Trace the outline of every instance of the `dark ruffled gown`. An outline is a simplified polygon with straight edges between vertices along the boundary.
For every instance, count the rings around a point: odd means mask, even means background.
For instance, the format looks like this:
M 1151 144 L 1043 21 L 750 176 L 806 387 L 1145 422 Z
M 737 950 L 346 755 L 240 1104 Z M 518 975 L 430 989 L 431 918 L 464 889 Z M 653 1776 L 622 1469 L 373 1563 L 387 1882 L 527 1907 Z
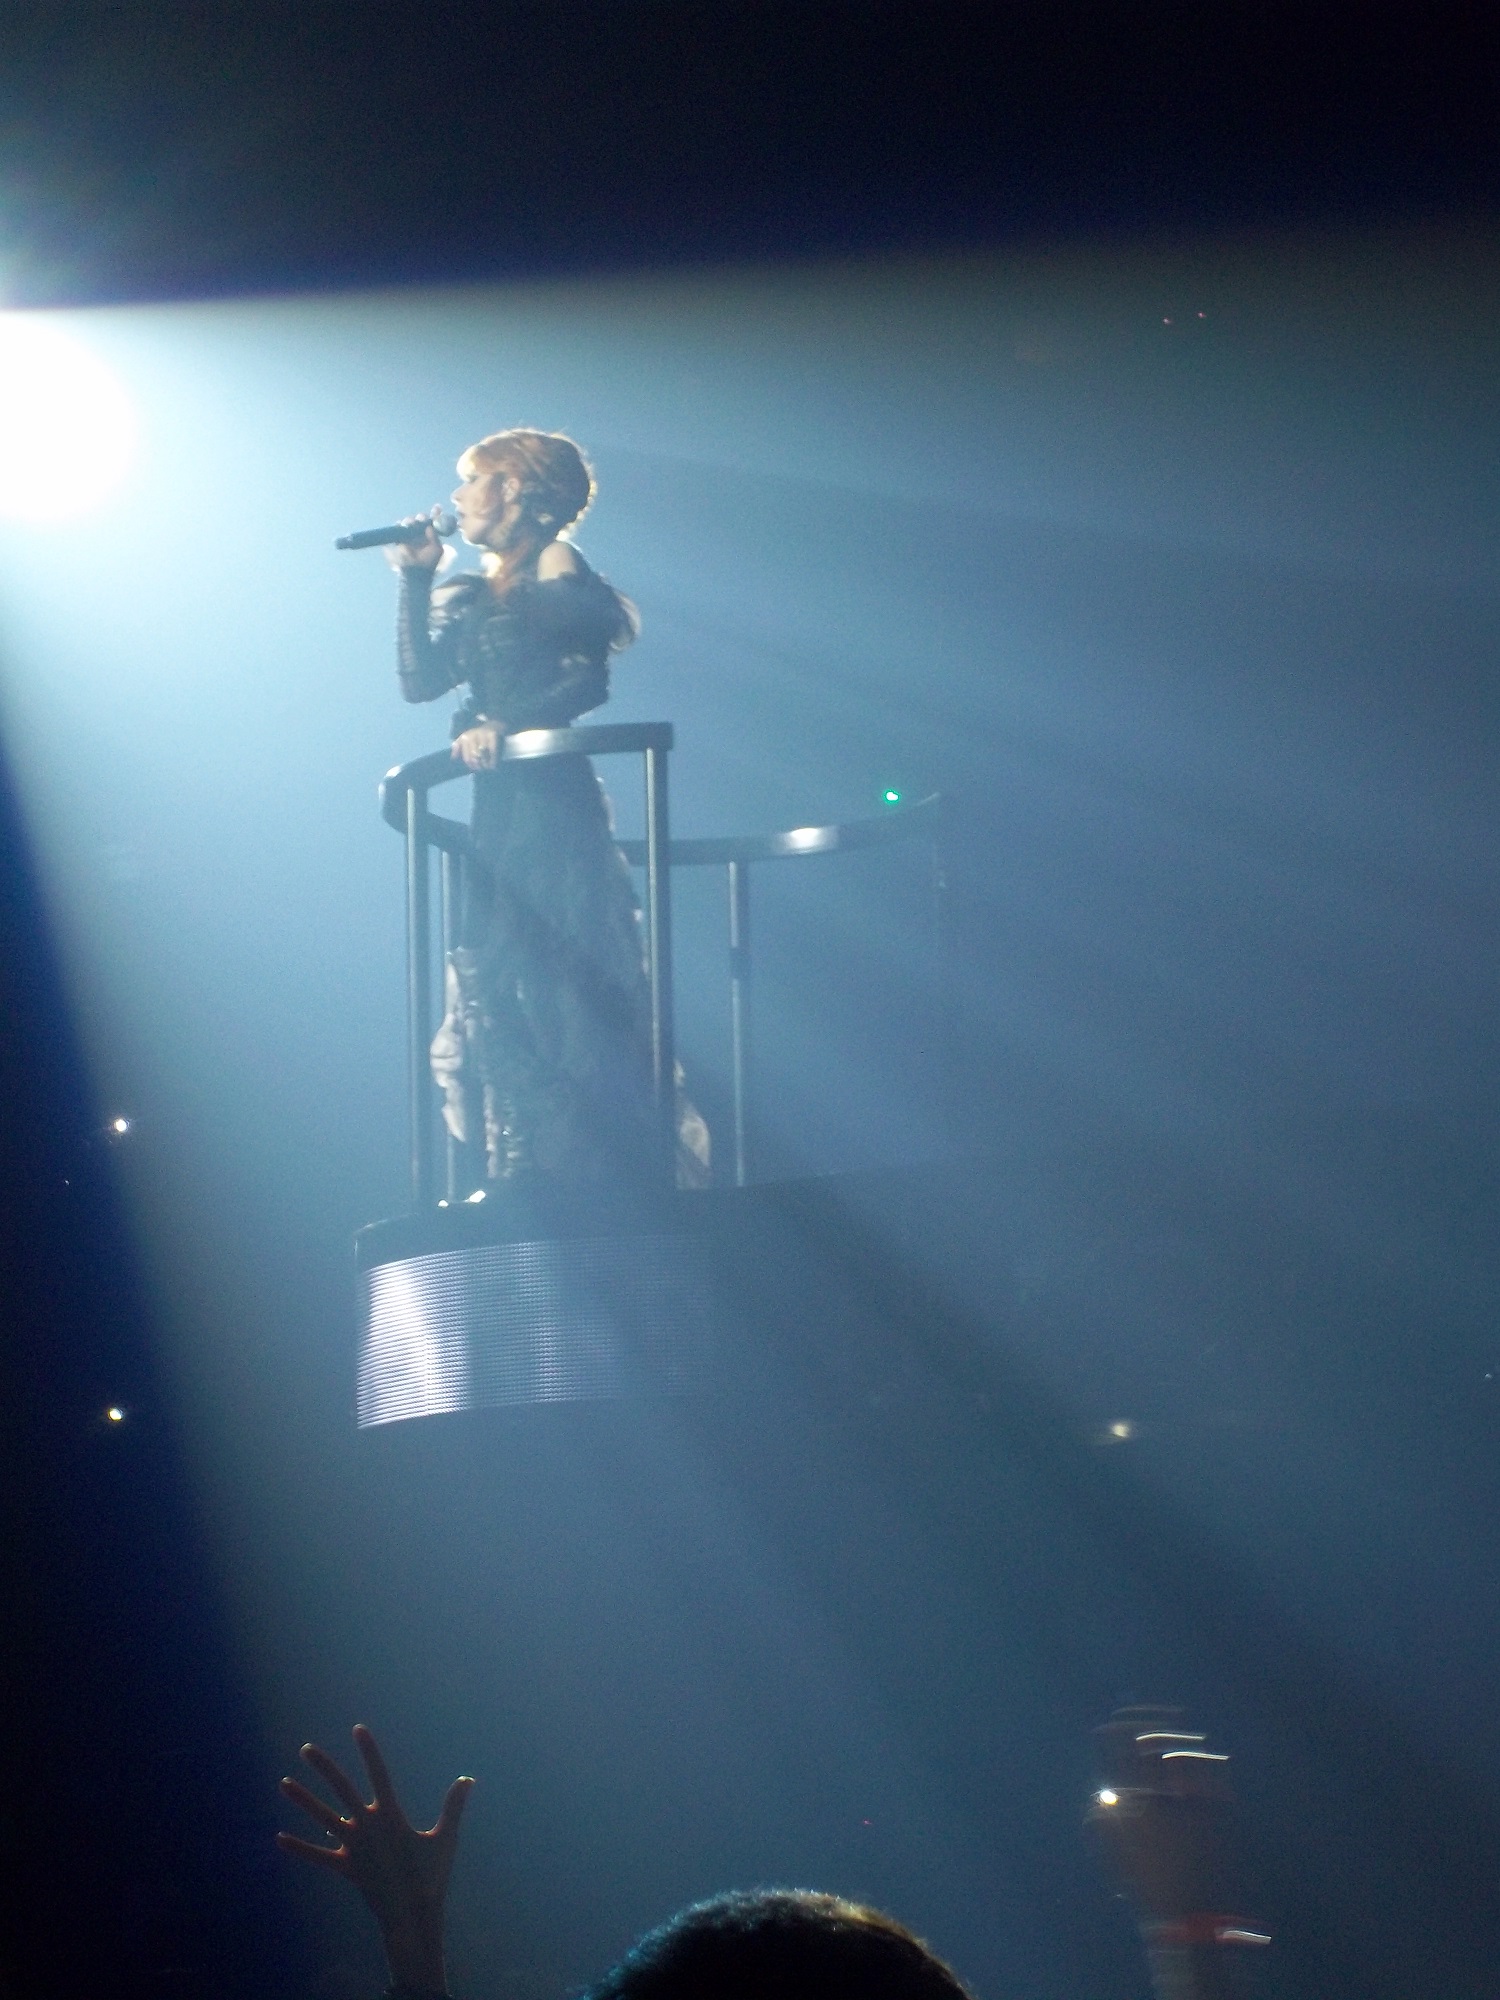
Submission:
M 446 1016 L 431 1051 L 449 1128 L 462 1140 L 484 1139 L 488 1176 L 499 1180 L 534 1171 L 565 1181 L 592 1182 L 638 1173 L 653 1156 L 649 1005 L 640 914 L 624 859 L 613 839 L 608 801 L 587 757 L 508 762 L 474 776 L 473 851 L 459 947 L 446 967 Z M 453 735 L 483 720 L 514 731 L 567 726 L 608 699 L 610 654 L 634 637 L 634 613 L 616 591 L 589 571 L 551 581 L 521 580 L 499 599 L 483 577 L 469 575 L 433 584 L 427 571 L 403 570 L 397 654 L 401 691 L 409 701 L 428 701 L 463 686 L 468 696 L 453 719 Z

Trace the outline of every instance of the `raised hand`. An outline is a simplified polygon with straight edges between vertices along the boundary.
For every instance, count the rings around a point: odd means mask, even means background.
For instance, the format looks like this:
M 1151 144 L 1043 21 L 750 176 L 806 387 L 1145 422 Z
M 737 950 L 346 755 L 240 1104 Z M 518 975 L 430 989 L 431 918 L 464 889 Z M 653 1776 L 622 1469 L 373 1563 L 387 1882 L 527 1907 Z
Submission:
M 1135 1907 L 1159 2000 L 1231 2000 L 1245 1991 L 1241 1954 L 1224 1948 L 1269 1943 L 1269 1934 L 1240 1915 L 1242 1890 L 1234 1855 L 1233 1798 L 1227 1775 L 1228 1757 L 1210 1749 L 1203 1734 L 1184 1729 L 1177 1710 L 1136 1707 L 1119 1710 L 1096 1735 L 1107 1782 L 1095 1793 L 1087 1818 L 1121 1888 Z
M 461 1776 L 450 1787 L 435 1825 L 425 1832 L 413 1827 L 398 1802 L 385 1761 L 369 1728 L 357 1724 L 352 1733 L 369 1778 L 372 1800 L 366 1804 L 358 1788 L 327 1752 L 314 1744 L 303 1745 L 302 1758 L 337 1798 L 344 1811 L 337 1810 L 295 1779 L 283 1778 L 280 1791 L 339 1844 L 331 1847 L 286 1833 L 276 1835 L 281 1848 L 349 1880 L 365 1899 L 380 1926 L 394 1984 L 422 1993 L 442 1993 L 446 1985 L 443 1950 L 443 1910 L 462 1815 L 473 1780 Z
M 1211 1750 L 1201 1734 L 1183 1729 L 1179 1712 L 1168 1709 L 1124 1708 L 1095 1733 L 1108 1777 L 1087 1816 L 1120 1881 L 1144 1920 L 1162 1922 L 1228 1908 L 1231 1892 L 1226 1840 L 1233 1802 L 1227 1776 L 1228 1758 Z

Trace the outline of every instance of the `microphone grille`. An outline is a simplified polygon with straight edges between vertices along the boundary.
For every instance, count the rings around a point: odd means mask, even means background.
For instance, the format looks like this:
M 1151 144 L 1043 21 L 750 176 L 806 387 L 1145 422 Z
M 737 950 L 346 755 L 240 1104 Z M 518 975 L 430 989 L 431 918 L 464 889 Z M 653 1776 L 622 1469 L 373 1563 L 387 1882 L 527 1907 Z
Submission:
M 446 538 L 455 532 L 457 525 L 456 518 L 452 513 L 441 507 L 436 507 L 431 511 L 430 519 L 433 530 L 440 537 Z

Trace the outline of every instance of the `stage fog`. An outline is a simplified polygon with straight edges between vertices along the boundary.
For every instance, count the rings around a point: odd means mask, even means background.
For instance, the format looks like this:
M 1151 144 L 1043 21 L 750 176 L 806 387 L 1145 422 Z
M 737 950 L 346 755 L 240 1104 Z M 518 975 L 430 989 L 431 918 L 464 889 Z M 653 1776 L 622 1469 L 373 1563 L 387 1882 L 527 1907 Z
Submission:
M 893 1905 L 991 1996 L 1128 1990 L 1133 1944 L 1076 1838 L 1092 1725 L 1128 1696 L 1196 1701 L 1285 1775 L 1248 1802 L 1268 1849 L 1322 1831 L 1278 1886 L 1302 1930 L 1286 1991 L 1333 1991 L 1315 1933 L 1333 1909 L 1350 1992 L 1409 1992 L 1382 1946 L 1350 1944 L 1400 1874 L 1361 1831 L 1373 1798 L 1491 1832 L 1495 1753 L 1466 1741 L 1497 1655 L 1494 1558 L 1472 1525 L 1493 1504 L 1495 1024 L 1496 261 L 1472 239 L 1419 231 L 1311 236 L 80 313 L 57 322 L 109 368 L 133 411 L 133 455 L 110 493 L 95 492 L 86 443 L 49 508 L 0 532 L 4 727 L 93 1068 L 98 1117 L 133 1121 L 115 1149 L 153 1295 L 168 1424 L 187 1455 L 268 1775 L 360 1715 L 380 1728 L 420 1809 L 459 1768 L 479 1776 L 456 1922 L 469 1989 L 531 1999 L 589 1979 L 645 1924 L 730 1881 L 806 1881 Z M 877 1231 L 885 1170 L 920 1170 L 941 1213 L 901 1253 L 980 1343 L 998 1414 L 768 1413 L 551 1409 L 362 1439 L 352 1427 L 352 1232 L 405 1202 L 401 845 L 375 811 L 380 774 L 446 740 L 447 709 L 402 706 L 392 672 L 393 582 L 378 554 L 335 554 L 334 537 L 445 499 L 460 449 L 508 424 L 566 431 L 590 452 L 600 491 L 578 543 L 642 614 L 602 720 L 671 721 L 673 832 L 684 838 L 843 822 L 943 794 L 942 919 L 923 857 L 893 849 L 786 867 L 757 894 L 755 1122 L 761 1179 L 861 1174 Z M 717 877 L 678 886 L 678 1040 L 690 1087 L 721 1144 L 729 1108 L 722 891 Z M 297 1884 L 324 1992 L 376 1976 L 353 1920 Z M 989 1278 L 963 1206 L 975 1179 L 1006 1192 Z M 1329 1780 L 1344 1711 L 1380 1723 L 1356 1775 Z M 641 827 L 634 771 L 604 769 L 624 835 Z M 1250 1636 L 1275 1630 L 1279 1688 Z

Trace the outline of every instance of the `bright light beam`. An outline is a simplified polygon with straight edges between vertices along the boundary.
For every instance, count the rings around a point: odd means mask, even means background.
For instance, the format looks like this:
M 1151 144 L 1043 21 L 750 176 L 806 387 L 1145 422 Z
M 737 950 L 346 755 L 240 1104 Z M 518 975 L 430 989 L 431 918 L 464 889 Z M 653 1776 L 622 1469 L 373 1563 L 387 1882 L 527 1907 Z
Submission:
M 89 347 L 49 318 L 13 312 L 0 314 L 0 515 L 34 525 L 62 525 L 98 508 L 116 493 L 130 468 L 138 426 L 133 406 L 114 372 Z

